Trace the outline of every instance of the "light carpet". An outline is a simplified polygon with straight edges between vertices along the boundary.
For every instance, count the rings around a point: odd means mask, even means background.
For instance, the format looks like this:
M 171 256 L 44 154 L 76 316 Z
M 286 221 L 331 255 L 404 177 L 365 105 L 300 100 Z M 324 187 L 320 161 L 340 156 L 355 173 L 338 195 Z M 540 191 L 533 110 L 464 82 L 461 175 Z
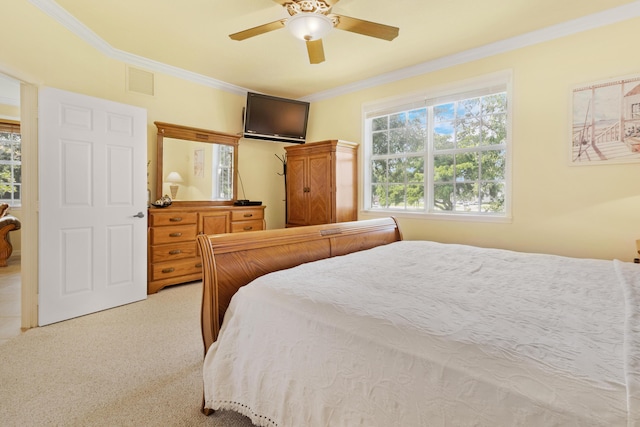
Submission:
M 200 314 L 201 282 L 166 288 L 143 301 L 48 326 L 31 329 L 0 345 L 0 426 L 206 426 L 251 427 L 249 419 L 233 412 L 220 411 L 208 417 L 201 413 L 203 347 L 200 335 Z

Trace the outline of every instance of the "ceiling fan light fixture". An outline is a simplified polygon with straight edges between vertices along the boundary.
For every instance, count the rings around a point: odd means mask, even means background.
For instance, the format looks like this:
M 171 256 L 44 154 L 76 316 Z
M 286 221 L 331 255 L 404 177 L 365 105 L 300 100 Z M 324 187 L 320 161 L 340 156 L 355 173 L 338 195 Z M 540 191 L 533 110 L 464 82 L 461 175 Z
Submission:
M 333 27 L 333 21 L 328 17 L 321 14 L 306 12 L 301 12 L 287 19 L 286 26 L 295 37 L 305 41 L 311 41 L 323 38 Z

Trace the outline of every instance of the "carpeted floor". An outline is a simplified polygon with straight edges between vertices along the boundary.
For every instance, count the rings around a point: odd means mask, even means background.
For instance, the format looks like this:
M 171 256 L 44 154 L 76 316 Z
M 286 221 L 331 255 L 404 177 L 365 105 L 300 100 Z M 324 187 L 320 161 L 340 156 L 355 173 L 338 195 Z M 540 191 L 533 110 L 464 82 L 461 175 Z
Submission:
M 30 330 L 0 345 L 0 426 L 208 426 L 251 427 L 251 422 L 247 418 L 233 412 L 218 412 L 206 418 L 200 411 L 202 392 L 202 367 L 203 349 L 200 336 L 200 282 L 167 288 L 143 301 L 52 325 Z

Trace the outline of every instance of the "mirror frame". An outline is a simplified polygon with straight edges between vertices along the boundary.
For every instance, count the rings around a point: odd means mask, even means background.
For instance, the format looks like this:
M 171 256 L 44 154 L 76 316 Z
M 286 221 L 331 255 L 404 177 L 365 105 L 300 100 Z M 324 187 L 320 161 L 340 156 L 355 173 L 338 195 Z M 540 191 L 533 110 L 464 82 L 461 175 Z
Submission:
M 209 200 L 187 201 L 175 201 L 171 204 L 180 206 L 195 205 L 232 205 L 237 198 L 237 179 L 238 157 L 238 149 L 240 136 L 221 132 L 191 127 L 161 122 L 154 122 L 157 128 L 157 159 L 156 182 L 156 195 L 154 200 L 158 200 L 162 197 L 163 179 L 163 145 L 164 137 L 189 141 L 220 144 L 233 146 L 233 198 L 230 200 Z

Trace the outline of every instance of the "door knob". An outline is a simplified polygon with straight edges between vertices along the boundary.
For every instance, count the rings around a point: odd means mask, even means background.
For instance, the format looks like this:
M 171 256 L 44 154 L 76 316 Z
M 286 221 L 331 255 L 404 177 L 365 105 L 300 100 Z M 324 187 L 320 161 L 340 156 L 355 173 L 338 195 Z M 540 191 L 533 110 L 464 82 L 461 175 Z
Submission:
M 144 216 L 143 212 L 139 211 L 141 212 L 139 212 L 135 215 L 132 217 L 143 218 L 144 218 Z

